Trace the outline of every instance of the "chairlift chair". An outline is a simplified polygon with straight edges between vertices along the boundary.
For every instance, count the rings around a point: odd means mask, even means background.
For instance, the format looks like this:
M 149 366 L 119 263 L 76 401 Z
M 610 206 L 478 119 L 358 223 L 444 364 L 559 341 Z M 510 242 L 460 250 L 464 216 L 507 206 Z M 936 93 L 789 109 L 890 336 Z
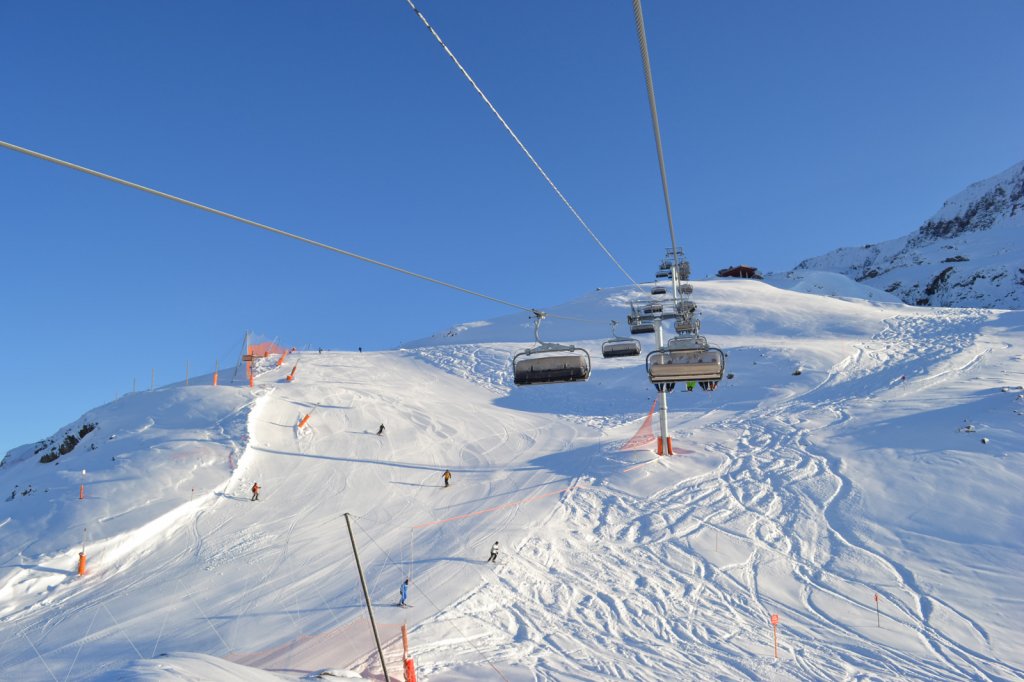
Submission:
M 693 285 L 687 282 L 679 284 L 679 293 L 685 295 L 689 295 L 693 293 Z
M 639 341 L 631 338 L 619 337 L 615 333 L 616 321 L 612 321 L 612 338 L 606 341 L 602 345 L 602 355 L 604 358 L 627 357 L 639 356 L 641 350 L 641 345 Z
M 684 299 L 678 301 L 675 306 L 677 314 L 681 316 L 690 316 L 696 311 L 697 305 L 692 300 Z
M 646 318 L 640 314 L 635 305 L 631 304 L 633 310 L 632 314 L 627 315 L 627 323 L 629 324 L 631 334 L 646 334 L 655 332 L 654 321 L 650 318 Z
M 697 348 L 674 348 L 654 350 L 647 355 L 646 365 L 650 381 L 654 384 L 672 384 L 682 381 L 712 382 L 716 384 L 723 376 L 725 363 L 724 354 L 720 349 L 711 347 Z
M 672 274 L 671 270 L 659 270 L 656 272 L 655 279 L 672 279 Z
M 651 295 L 666 295 L 666 288 L 662 286 L 656 286 L 651 289 Z
M 652 302 L 644 305 L 641 309 L 641 313 L 644 315 L 649 315 L 658 313 L 662 313 L 663 307 L 661 303 Z
M 674 328 L 677 334 L 695 334 L 699 331 L 700 325 L 700 320 L 687 316 L 676 318 Z
M 535 335 L 538 345 L 516 353 L 513 359 L 513 379 L 516 386 L 587 381 L 591 372 L 591 361 L 589 353 L 584 349 L 569 345 L 542 342 L 539 337 L 539 325 L 545 314 L 535 311 Z
M 630 323 L 630 332 L 635 335 L 640 334 L 653 334 L 655 331 L 655 326 L 653 321 L 645 321 L 637 319 L 636 321 Z

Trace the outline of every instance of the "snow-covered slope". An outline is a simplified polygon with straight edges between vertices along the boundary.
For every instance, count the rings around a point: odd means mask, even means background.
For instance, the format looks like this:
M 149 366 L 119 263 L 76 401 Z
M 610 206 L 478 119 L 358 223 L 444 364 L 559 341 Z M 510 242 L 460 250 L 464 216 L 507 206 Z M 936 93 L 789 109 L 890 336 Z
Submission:
M 940 210 L 911 235 L 877 244 L 839 249 L 824 255 L 804 260 L 795 269 L 793 275 L 800 278 L 808 271 L 825 271 L 837 273 L 897 296 L 906 303 L 917 305 L 1018 309 L 1024 307 L 1024 161 L 993 177 L 974 184 L 947 201 Z
M 601 360 L 599 344 L 634 292 L 626 288 L 599 290 L 550 311 L 574 318 L 545 320 L 542 339 L 579 343 L 594 355 L 594 376 L 584 384 L 512 389 L 508 356 L 532 341 L 532 324 L 521 314 L 467 324 L 388 353 L 299 353 L 295 382 L 284 381 L 294 362 L 260 367 L 255 389 L 197 383 L 130 395 L 92 411 L 51 439 L 97 424 L 71 451 L 46 464 L 34 446 L 13 450 L 0 470 L 0 490 L 17 492 L 0 506 L 0 679 L 294 679 L 326 669 L 380 675 L 343 514 L 349 512 L 393 680 L 399 676 L 399 625 L 408 623 L 413 656 L 422 680 L 905 679 L 1024 679 L 1024 659 L 1017 641 L 1024 610 L 1022 513 L 1024 312 L 929 308 L 816 296 L 750 280 L 694 283 L 706 334 L 728 353 L 729 378 L 714 392 L 672 393 L 670 427 L 679 453 L 671 458 L 618 450 L 639 428 L 654 397 L 639 358 Z M 82 529 L 87 528 L 88 573 L 75 575 Z M 410 609 L 394 606 L 404 577 L 411 578 Z M 770 616 L 779 613 L 779 659 L 774 658 Z M 502 548 L 497 566 L 483 561 L 495 539 Z M 77 499 L 82 468 L 87 470 L 85 500 Z M 264 487 L 256 503 L 247 491 L 254 480 Z M 450 489 L 440 482 L 445 468 L 455 475 Z

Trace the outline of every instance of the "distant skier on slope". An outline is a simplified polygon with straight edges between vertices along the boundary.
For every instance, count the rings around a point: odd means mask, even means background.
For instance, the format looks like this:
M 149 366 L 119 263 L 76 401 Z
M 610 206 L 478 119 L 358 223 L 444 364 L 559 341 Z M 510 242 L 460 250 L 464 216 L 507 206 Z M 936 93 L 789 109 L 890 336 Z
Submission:
M 400 588 L 400 597 L 399 606 L 406 606 L 406 603 L 408 591 L 409 579 L 405 579 Z
M 377 436 L 381 436 L 385 430 L 385 424 L 381 423 L 378 430 L 376 434 Z
M 251 501 L 258 501 L 259 497 L 260 486 L 259 486 L 258 482 L 254 482 L 251 489 L 252 495 Z
M 498 552 L 499 544 L 497 540 L 493 545 L 491 549 L 489 557 L 487 562 L 496 563 Z
M 451 472 L 447 468 L 443 474 L 444 487 L 449 487 L 449 483 L 452 476 Z

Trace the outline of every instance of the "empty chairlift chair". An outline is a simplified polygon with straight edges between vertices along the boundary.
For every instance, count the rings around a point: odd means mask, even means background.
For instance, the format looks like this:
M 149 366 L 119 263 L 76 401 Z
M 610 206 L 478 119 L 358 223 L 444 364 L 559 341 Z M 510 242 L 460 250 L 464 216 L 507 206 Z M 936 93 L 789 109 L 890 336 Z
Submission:
M 651 290 L 651 295 L 666 295 L 666 288 L 662 286 L 654 286 Z
M 535 321 L 535 334 L 538 346 L 521 351 L 513 356 L 513 372 L 514 385 L 519 386 L 585 381 L 590 377 L 591 367 L 590 356 L 587 350 L 573 346 L 542 342 L 539 338 L 539 325 L 544 313 L 537 313 Z
M 700 320 L 687 316 L 685 317 L 678 317 L 675 322 L 674 327 L 677 334 L 695 334 L 699 332 L 700 324 Z
M 612 320 L 612 333 L 613 337 L 602 344 L 602 355 L 604 358 L 627 357 L 639 356 L 641 350 L 641 344 L 637 339 L 618 337 L 615 333 L 616 322 Z
M 655 326 L 653 321 L 649 320 L 643 320 L 639 314 L 633 314 L 626 317 L 630 327 L 630 332 L 635 335 L 640 334 L 653 334 L 655 331 Z

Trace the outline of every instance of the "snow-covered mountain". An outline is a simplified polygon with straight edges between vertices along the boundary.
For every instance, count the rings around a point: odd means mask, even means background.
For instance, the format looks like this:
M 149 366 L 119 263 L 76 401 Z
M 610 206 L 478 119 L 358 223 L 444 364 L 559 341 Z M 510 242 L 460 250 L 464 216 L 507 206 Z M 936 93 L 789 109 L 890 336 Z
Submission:
M 349 512 L 392 680 L 400 677 L 401 625 L 406 624 L 420 681 L 480 680 L 1024 679 L 1023 621 L 1024 509 L 1024 311 L 933 308 L 797 292 L 754 281 L 694 282 L 707 336 L 728 353 L 728 377 L 715 392 L 673 392 L 669 425 L 678 453 L 670 458 L 619 449 L 640 429 L 655 396 L 640 358 L 601 359 L 606 320 L 623 315 L 635 289 L 601 289 L 550 311 L 541 338 L 579 344 L 593 356 L 594 373 L 587 383 L 513 389 L 508 357 L 532 342 L 532 325 L 523 313 L 468 324 L 388 353 L 299 352 L 283 365 L 260 360 L 254 385 L 211 385 L 211 377 L 120 397 L 38 443 L 10 451 L 0 473 L 0 680 L 293 680 L 322 671 L 382 679 L 343 515 Z M 396 607 L 399 584 L 410 577 L 410 608 Z M 484 563 L 493 541 L 502 544 L 498 565 Z M 76 575 L 84 529 L 87 573 Z M 775 658 L 771 615 L 780 615 Z M 259 501 L 250 501 L 253 481 L 263 486 Z M 450 488 L 441 483 L 445 468 L 455 474 Z
M 834 272 L 892 294 L 911 305 L 1016 309 L 1024 307 L 1024 161 L 993 177 L 974 184 L 945 202 L 942 208 L 911 235 L 877 244 L 839 249 L 821 256 L 807 259 L 797 265 L 790 277 L 800 279 L 809 271 Z

